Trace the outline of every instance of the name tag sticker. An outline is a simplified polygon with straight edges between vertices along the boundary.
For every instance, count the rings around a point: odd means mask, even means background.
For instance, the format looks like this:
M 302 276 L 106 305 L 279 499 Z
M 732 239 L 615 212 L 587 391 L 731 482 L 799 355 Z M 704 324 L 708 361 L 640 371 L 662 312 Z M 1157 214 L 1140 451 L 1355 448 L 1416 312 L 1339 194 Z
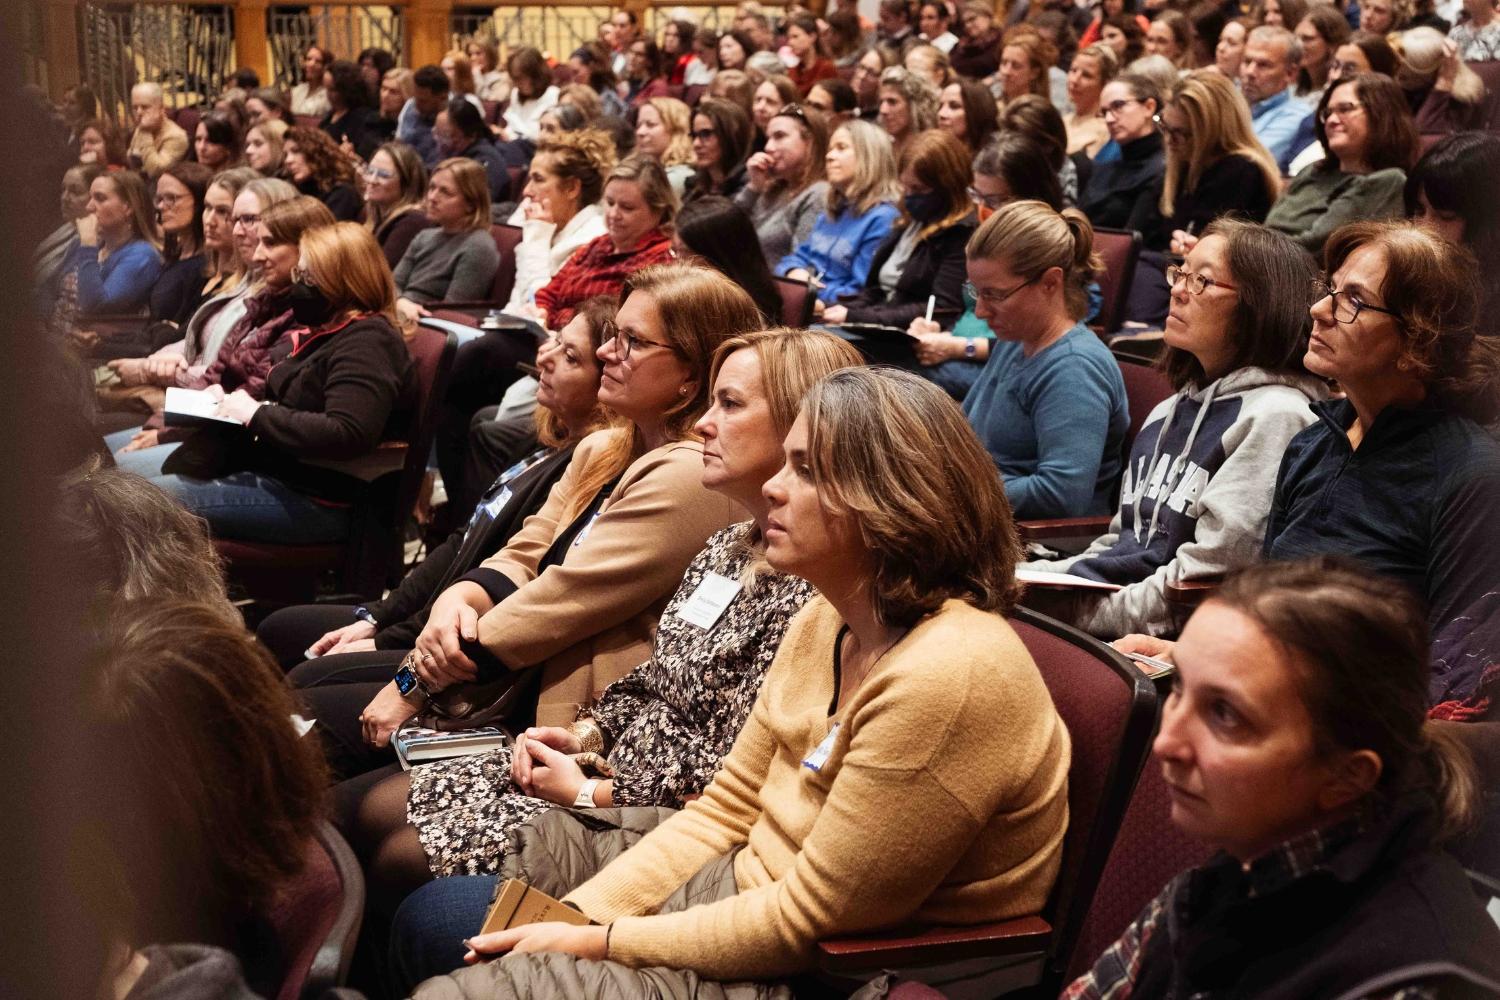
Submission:
M 825 738 L 803 761 L 802 765 L 815 772 L 820 773 L 822 768 L 827 762 L 839 729 L 840 723 L 835 723 Z
M 708 572 L 689 598 L 676 611 L 677 617 L 705 630 L 711 630 L 741 589 L 740 582 L 716 573 Z
M 485 510 L 491 518 L 497 517 L 499 512 L 509 503 L 512 493 L 509 487 L 504 487 L 494 498 L 485 505 Z
M 580 531 L 577 535 L 572 543 L 572 547 L 578 547 L 583 543 L 590 533 L 595 523 L 602 515 L 602 510 L 594 514 Z

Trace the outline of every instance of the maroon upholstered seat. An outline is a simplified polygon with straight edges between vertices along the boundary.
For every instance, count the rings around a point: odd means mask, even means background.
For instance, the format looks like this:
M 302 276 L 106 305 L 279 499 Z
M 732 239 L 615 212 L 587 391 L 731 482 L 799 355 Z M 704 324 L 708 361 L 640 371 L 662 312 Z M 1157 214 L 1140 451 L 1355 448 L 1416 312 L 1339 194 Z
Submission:
M 516 270 L 516 251 L 522 241 L 523 233 L 520 227 L 507 224 L 492 224 L 490 230 L 499 254 L 499 264 L 487 299 L 480 301 L 467 301 L 453 300 L 436 303 L 429 306 L 435 316 L 443 310 L 471 311 L 502 307 L 508 302 L 515 284 Z M 521 168 L 508 168 L 516 171 Z
M 788 278 L 773 277 L 782 300 L 782 315 L 781 320 L 784 325 L 799 328 L 806 327 L 813 319 L 815 298 L 807 283 Z
M 1093 326 L 1099 332 L 1105 335 L 1115 333 L 1123 326 L 1126 305 L 1140 251 L 1142 238 L 1138 232 L 1097 228 L 1095 233 L 1095 248 L 1104 261 L 1105 270 L 1099 279 L 1103 300 L 1099 313 Z
M 353 852 L 331 825 L 324 823 L 309 846 L 306 867 L 279 897 L 268 915 L 283 955 L 287 956 L 286 969 L 277 1000 L 321 997 L 326 990 L 344 985 L 362 917 L 365 893 L 362 873 Z

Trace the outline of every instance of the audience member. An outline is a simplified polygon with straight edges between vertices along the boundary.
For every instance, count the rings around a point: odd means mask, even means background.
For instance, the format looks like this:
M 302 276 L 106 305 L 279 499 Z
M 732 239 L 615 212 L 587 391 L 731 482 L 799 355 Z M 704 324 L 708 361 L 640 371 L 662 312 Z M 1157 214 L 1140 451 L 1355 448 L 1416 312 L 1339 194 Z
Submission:
M 953 75 L 946 55 L 940 49 L 925 43 L 918 43 L 906 49 L 901 61 L 904 68 L 939 91 L 951 81 Z
M 717 49 L 718 53 L 718 68 L 720 73 L 729 70 L 744 71 L 750 54 L 755 51 L 754 44 L 746 35 L 737 31 L 729 31 L 720 36 Z
M 1456 24 L 1450 31 L 1448 37 L 1455 45 L 1458 58 L 1468 63 L 1500 60 L 1500 23 L 1497 19 L 1495 6 L 1487 0 L 1464 0 L 1461 7 L 1468 20 Z
M 396 138 L 414 148 L 431 170 L 443 157 L 432 131 L 438 116 L 448 104 L 449 86 L 447 77 L 437 65 L 427 65 L 416 70 L 413 78 L 414 92 L 399 114 Z
M 533 159 L 523 197 L 523 239 L 516 251 L 516 279 L 506 311 L 520 314 L 575 253 L 606 234 L 605 214 L 601 206 L 605 183 L 615 165 L 614 147 L 608 136 L 596 129 L 586 129 L 544 142 Z
M 92 163 L 79 163 L 69 168 L 64 174 L 61 185 L 60 204 L 61 225 L 39 243 L 32 255 L 32 269 L 36 302 L 47 303 L 55 301 L 59 284 L 65 271 L 68 260 L 79 243 L 79 222 L 90 214 L 92 182 L 103 173 L 103 165 Z
M 581 129 L 589 125 L 597 116 L 592 117 L 574 103 L 564 103 L 560 96 L 559 103 L 543 112 L 539 119 L 538 130 L 538 143 L 552 139 L 565 132 Z
M 539 322 L 552 329 L 567 322 L 578 302 L 593 295 L 614 293 L 623 288 L 630 275 L 647 266 L 669 260 L 671 252 L 669 229 L 679 205 L 659 164 L 646 157 L 632 156 L 616 165 L 607 175 L 603 197 L 606 232 L 577 251 L 535 296 L 534 309 Z
M 822 116 L 797 104 L 787 104 L 771 117 L 767 125 L 767 140 L 763 151 L 752 154 L 746 161 L 747 184 L 734 197 L 735 203 L 745 210 L 754 224 L 761 252 L 770 268 L 809 238 L 828 196 L 828 184 L 823 178 L 828 147 L 828 127 Z
M 351 502 L 367 488 L 365 482 L 337 469 L 302 463 L 302 458 L 336 461 L 365 455 L 403 426 L 416 392 L 411 362 L 395 323 L 395 291 L 378 245 L 368 231 L 352 222 L 308 230 L 302 237 L 298 276 L 291 294 L 292 315 L 308 332 L 298 338 L 290 355 L 274 367 L 266 380 L 264 400 L 257 401 L 243 388 L 225 395 L 215 414 L 246 427 L 251 433 L 211 428 L 214 433 L 196 435 L 168 458 L 158 483 L 207 520 L 216 537 L 288 544 L 328 544 L 347 540 L 351 525 Z
M 782 108 L 800 101 L 802 96 L 791 78 L 782 73 L 776 73 L 765 77 L 754 89 L 751 105 L 751 118 L 756 131 L 752 152 L 760 152 L 764 147 L 768 128 L 772 117 Z
M 1245 46 L 1252 26 L 1246 17 L 1236 17 L 1227 22 L 1221 32 L 1214 53 L 1213 68 L 1232 81 L 1238 82 Z
M 636 152 L 651 157 L 661 163 L 672 186 L 674 193 L 681 197 L 689 179 L 694 173 L 692 140 L 689 135 L 692 115 L 691 109 L 681 101 L 670 97 L 660 97 L 644 102 L 638 109 L 636 117 Z
M 383 135 L 393 138 L 397 136 L 402 111 L 406 104 L 415 94 L 414 74 L 410 69 L 399 68 L 388 71 L 382 79 L 378 89 L 377 106 L 379 117 L 374 126 Z
M 1412 12 L 1412 0 L 1356 0 L 1359 13 L 1358 26 L 1360 30 L 1384 36 L 1401 31 L 1406 27 Z
M 1100 33 L 1100 41 L 1114 50 L 1122 67 L 1127 67 L 1144 54 L 1145 27 L 1141 25 L 1139 15 L 1123 13 L 1105 17 Z
M 1039 589 L 1028 593 L 1028 604 L 1109 640 L 1127 633 L 1169 634 L 1178 627 L 1166 594 L 1169 584 L 1213 578 L 1251 563 L 1262 544 L 1278 469 L 1290 439 L 1317 419 L 1308 406 L 1328 397 L 1322 382 L 1303 371 L 1315 268 L 1310 256 L 1281 233 L 1239 221 L 1213 221 L 1181 265 L 1171 265 L 1171 309 L 1166 321 L 1166 351 L 1160 364 L 1177 391 L 1151 410 L 1132 446 L 1121 484 L 1119 506 L 1108 529 L 1079 556 L 1026 563 L 1028 569 L 1061 572 L 1122 586 L 1114 592 Z
M 779 262 L 775 269 L 779 275 L 810 282 L 816 290 L 819 311 L 837 302 L 841 296 L 856 293 L 864 286 L 876 251 L 884 241 L 899 213 L 894 203 L 901 195 L 889 137 L 874 125 L 858 120 L 845 123 L 832 133 L 824 171 L 829 185 L 825 210 L 819 216 L 808 239 Z
M 1193 27 L 1181 11 L 1169 8 L 1161 11 L 1151 22 L 1144 39 L 1144 50 L 1146 55 L 1159 55 L 1171 62 L 1179 70 L 1191 67 Z
M 1329 82 L 1329 74 L 1336 50 L 1349 39 L 1351 29 L 1344 15 L 1330 4 L 1314 4 L 1294 30 L 1302 49 L 1302 59 L 1295 91 L 1297 97 L 1312 108 L 1316 106 Z
M 363 161 L 368 161 L 380 143 L 392 134 L 379 125 L 380 114 L 374 106 L 372 95 L 361 74 L 359 66 L 346 60 L 337 60 L 328 67 L 324 79 L 329 111 L 321 117 L 318 127 L 329 136 L 335 145 L 352 151 Z
M 1186 11 L 1191 31 L 1191 45 L 1186 68 L 1191 69 L 1211 67 L 1215 63 L 1217 44 L 1228 19 L 1225 6 L 1212 0 L 1198 0 Z
M 893 66 L 883 71 L 880 77 L 878 123 L 891 139 L 894 155 L 899 155 L 905 144 L 916 134 L 936 127 L 940 92 L 930 81 L 902 67 Z
M 1455 47 L 1432 27 L 1415 27 L 1402 33 L 1395 44 L 1401 62 L 1394 78 L 1400 85 L 1415 116 L 1415 125 L 1420 133 L 1441 135 L 1481 126 L 1485 88 L 1483 80 L 1458 57 Z
M 1165 162 L 1162 135 L 1155 125 L 1162 107 L 1161 95 L 1151 80 L 1138 74 L 1126 73 L 1107 84 L 1101 92 L 1100 110 L 1112 141 L 1119 146 L 1119 159 L 1103 162 L 1096 161 L 1086 187 L 1078 198 L 1078 205 L 1096 227 L 1142 230 L 1145 221 L 1155 214 Z
M 904 49 L 904 43 L 914 36 L 912 21 L 914 12 L 908 0 L 881 0 L 878 10 L 878 20 L 875 35 L 878 44 L 893 50 Z
M 438 65 L 449 81 L 449 102 L 462 99 L 473 106 L 483 116 L 483 104 L 476 92 L 476 85 L 472 69 L 467 56 L 463 51 L 455 49 L 446 53 Z
M 363 209 L 363 201 L 356 186 L 357 177 L 350 161 L 325 132 L 317 128 L 295 127 L 287 131 L 283 144 L 284 175 L 300 193 L 321 199 L 339 221 L 358 220 Z
M 918 6 L 918 21 L 919 33 L 924 42 L 937 48 L 945 54 L 950 54 L 959 41 L 958 37 L 952 33 L 949 26 L 953 15 L 948 6 L 941 0 L 925 0 Z
M 997 337 L 985 366 L 965 400 L 964 411 L 1001 474 L 1009 504 L 1020 518 L 1055 518 L 1108 512 L 1121 467 L 1121 450 L 1129 420 L 1119 366 L 1101 340 L 1081 322 L 1087 310 L 1087 287 L 1101 267 L 1093 248 L 1093 230 L 1083 215 L 1072 208 L 1061 213 L 1040 202 L 1013 202 L 996 211 L 977 231 L 967 247 L 969 279 L 978 317 L 988 323 Z
M 1250 31 L 1241 63 L 1239 80 L 1242 92 L 1250 107 L 1253 128 L 1256 136 L 1276 160 L 1283 173 L 1287 171 L 1292 158 L 1314 140 L 1314 112 L 1292 96 L 1302 61 L 1302 44 L 1289 29 L 1265 25 Z
M 857 10 L 833 10 L 820 25 L 820 33 L 835 67 L 841 71 L 852 70 L 865 50 L 867 42 L 866 33 Z
M 290 125 L 289 99 L 283 92 L 273 86 L 254 89 L 246 99 L 246 109 L 250 125 L 255 125 L 267 120 L 281 120 Z
M 1361 73 L 1376 73 L 1394 78 L 1400 63 L 1400 59 L 1385 37 L 1356 30 L 1346 42 L 1336 50 L 1334 64 L 1330 66 L 1329 81 L 1345 79 Z
M 814 941 L 901 925 L 916 916 L 948 925 L 1036 912 L 1048 896 L 1061 859 L 1069 743 L 1035 666 L 1002 616 L 1016 599 L 1014 528 L 995 479 L 982 469 L 983 451 L 942 392 L 906 372 L 850 369 L 828 376 L 810 391 L 786 441 L 787 465 L 765 488 L 769 511 L 766 557 L 772 568 L 807 579 L 819 591 L 789 629 L 740 737 L 703 795 L 621 854 L 619 838 L 593 834 L 586 818 L 555 810 L 532 822 L 531 831 L 565 838 L 598 873 L 582 885 L 527 851 L 510 857 L 503 871 L 566 899 L 601 925 L 574 928 L 548 922 L 471 940 L 480 954 L 512 954 L 415 989 L 417 998 L 470 988 L 488 995 L 520 996 L 541 989 L 541 968 L 563 962 L 587 994 L 610 982 L 695 989 L 701 980 L 772 980 L 811 969 Z M 819 776 L 816 794 L 790 794 L 826 718 L 836 725 L 812 759 Z M 440 912 L 454 907 L 453 894 L 474 889 L 448 878 L 425 888 L 421 901 Z M 914 740 L 925 741 L 913 766 L 893 771 L 881 762 Z M 949 770 L 977 789 L 964 810 L 952 809 Z M 875 866 L 869 859 L 897 851 L 910 863 Z M 805 719 L 819 719 L 810 740 Z M 721 845 L 744 843 L 738 856 Z M 642 900 L 621 907 L 609 898 Z
M 958 138 L 966 147 L 971 157 L 986 145 L 997 129 L 998 121 L 996 104 L 989 92 L 982 84 L 971 80 L 956 80 L 942 90 L 937 116 L 937 126 Z
M 803 103 L 806 107 L 822 114 L 832 128 L 858 115 L 860 111 L 858 99 L 850 84 L 841 79 L 836 78 L 818 82 L 810 90 L 807 98 Z
M 230 169 L 243 163 L 243 138 L 229 116 L 220 111 L 211 111 L 200 120 L 196 128 L 191 159 L 214 172 Z
M 474 81 L 476 95 L 483 101 L 502 103 L 508 99 L 512 85 L 509 76 L 500 64 L 499 45 L 496 39 L 488 37 L 476 37 L 469 40 L 465 47 Z
M 718 270 L 751 296 L 768 327 L 781 326 L 784 310 L 782 297 L 770 267 L 762 254 L 753 223 L 743 209 L 722 196 L 706 196 L 685 205 L 675 220 L 672 235 L 672 250 L 677 259 L 701 263 Z
M 688 68 L 696 58 L 693 49 L 693 43 L 697 27 L 689 20 L 668 20 L 661 30 L 661 42 L 659 46 L 664 65 L 667 71 L 667 79 L 669 86 L 684 86 Z
M 461 98 L 453 98 L 439 115 L 434 125 L 434 134 L 439 152 L 447 159 L 464 158 L 479 163 L 486 178 L 486 186 L 493 205 L 507 199 L 511 186 L 510 168 L 526 168 L 535 143 L 523 142 L 494 142 L 491 130 L 471 104 Z
M 829 57 L 820 36 L 816 19 L 810 14 L 803 13 L 788 17 L 785 24 L 785 36 L 790 54 L 796 61 L 787 71 L 801 98 L 805 98 L 813 85 L 821 80 L 835 78 L 839 75 L 837 69 Z
M 475 160 L 459 157 L 442 161 L 433 172 L 427 186 L 425 214 L 432 226 L 417 233 L 392 274 L 398 295 L 394 307 L 404 329 L 413 329 L 418 319 L 429 313 L 425 306 L 442 301 L 482 301 L 488 298 L 500 263 L 499 252 L 490 230 L 491 220 L 489 192 L 483 167 Z
M 634 11 L 621 9 L 614 12 L 611 17 L 612 30 L 609 37 L 605 40 L 613 45 L 613 70 L 616 76 L 623 76 L 628 62 L 629 46 L 636 39 L 638 32 L 638 19 Z
M 377 101 L 380 86 L 386 76 L 396 65 L 396 59 L 392 53 L 384 49 L 376 47 L 367 47 L 359 52 L 355 60 L 366 88 L 366 103 L 372 105 Z
M 1207 863 L 1176 876 L 1063 997 L 1145 996 L 1178 986 L 1188 992 L 1264 992 L 1273 982 L 1300 994 L 1375 993 L 1481 994 L 1500 989 L 1500 935 L 1443 842 L 1466 830 L 1478 810 L 1479 789 L 1468 753 L 1454 736 L 1424 721 L 1427 631 L 1420 608 L 1403 589 L 1345 560 L 1322 559 L 1252 568 L 1235 577 L 1194 614 L 1174 652 L 1176 675 L 1155 745 L 1176 828 L 1219 852 Z M 1248 746 L 1237 739 L 1244 726 L 1259 734 Z M 1372 683 L 1370 663 L 1381 663 L 1380 683 Z
M 140 83 L 131 89 L 131 109 L 136 125 L 127 153 L 150 178 L 154 179 L 168 166 L 185 158 L 189 149 L 189 136 L 166 113 L 162 88 L 157 83 Z
M 160 232 L 150 204 L 147 186 L 139 174 L 129 170 L 99 174 L 90 185 L 89 214 L 77 221 L 78 244 L 71 252 L 64 267 L 64 282 L 75 282 L 77 311 L 84 314 L 130 314 L 146 309 L 154 286 L 161 274 Z
M 648 38 L 637 38 L 629 45 L 627 69 L 623 79 L 626 86 L 625 99 L 630 107 L 635 108 L 645 101 L 658 97 L 669 96 L 670 92 L 663 56 L 655 42 Z
M 734 197 L 748 181 L 746 164 L 754 134 L 751 120 L 736 103 L 717 98 L 704 98 L 693 113 L 691 137 L 696 173 L 688 183 L 685 200 L 712 194 Z
M 305 50 L 302 63 L 303 81 L 293 87 L 290 96 L 290 110 L 294 115 L 310 118 L 321 118 L 329 112 L 331 107 L 326 86 L 325 77 L 329 67 L 335 60 L 333 53 L 315 42 Z
M 716 29 L 706 26 L 695 29 L 691 42 L 691 51 L 694 57 L 688 64 L 684 74 L 684 86 L 704 86 L 711 83 L 718 70 L 718 50 L 719 34 Z
M 1405 216 L 1457 245 L 1465 246 L 1474 254 L 1483 275 L 1500 273 L 1500 154 L 1500 138 L 1488 132 L 1460 132 L 1439 141 L 1424 153 L 1407 177 L 1404 189 Z M 1500 310 L 1496 309 L 1497 284 L 1485 282 L 1479 321 L 1481 333 L 1494 335 L 1500 322 Z
M 983 80 L 998 71 L 1000 32 L 995 23 L 995 7 L 980 0 L 968 0 L 962 5 L 961 16 L 963 35 L 948 51 L 950 62 L 955 72 L 968 79 Z
M 603 104 L 599 93 L 587 84 L 574 83 L 560 88 L 558 104 L 553 109 L 571 106 L 580 111 L 587 122 L 596 126 L 604 116 Z
M 965 281 L 965 248 L 978 223 L 968 190 L 972 177 L 970 152 L 953 136 L 939 129 L 919 134 L 901 155 L 899 178 L 903 191 L 902 212 L 872 259 L 863 289 L 822 310 L 822 323 L 878 324 L 903 330 L 916 318 L 929 313 L 945 325 L 963 313 L 962 287 Z
M 281 173 L 284 159 L 284 139 L 289 126 L 279 119 L 269 119 L 252 126 L 246 134 L 245 145 L 245 164 L 264 177 L 275 177 Z
M 78 160 L 79 164 L 92 164 L 104 169 L 118 169 L 127 166 L 127 144 L 123 132 L 112 123 L 102 119 L 84 121 L 79 127 Z
M 148 308 L 151 319 L 178 327 L 186 323 L 202 302 L 202 292 L 207 275 L 203 230 L 207 190 L 213 176 L 212 171 L 200 163 L 181 162 L 165 169 L 157 180 L 154 202 L 162 239 L 163 268 L 151 291 Z
M 892 65 L 894 60 L 887 58 L 889 53 L 878 48 L 869 48 L 862 54 L 856 64 L 850 83 L 855 93 L 859 108 L 858 116 L 867 120 L 873 120 L 878 113 L 881 79 L 886 69 Z
M 1101 114 L 1101 97 L 1103 88 L 1114 79 L 1118 72 L 1119 63 L 1113 49 L 1102 43 L 1096 43 L 1081 50 L 1074 58 L 1068 70 L 1067 83 L 1068 98 L 1074 110 L 1063 118 L 1068 137 L 1067 152 L 1070 156 L 1079 152 L 1091 158 L 1110 140 L 1110 134 Z
M 1316 114 L 1317 138 L 1324 152 L 1324 160 L 1303 169 L 1268 213 L 1265 224 L 1288 234 L 1316 253 L 1332 231 L 1351 220 L 1399 217 L 1406 170 L 1416 159 L 1417 137 L 1400 87 L 1389 78 L 1371 73 L 1342 78 L 1326 91 Z
M 374 236 L 393 271 L 400 262 L 416 235 L 435 224 L 425 214 L 425 202 L 429 178 L 426 168 L 414 150 L 403 143 L 386 143 L 378 148 L 363 171 L 365 208 L 364 223 Z

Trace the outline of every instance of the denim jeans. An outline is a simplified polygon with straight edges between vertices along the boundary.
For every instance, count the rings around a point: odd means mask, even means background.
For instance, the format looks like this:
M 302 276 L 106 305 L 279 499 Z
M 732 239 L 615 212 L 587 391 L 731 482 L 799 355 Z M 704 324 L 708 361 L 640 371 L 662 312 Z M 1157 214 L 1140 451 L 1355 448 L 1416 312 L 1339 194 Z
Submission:
M 329 544 L 344 541 L 348 537 L 351 519 L 349 508 L 327 506 L 269 476 L 253 471 L 241 471 L 215 479 L 205 480 L 178 474 L 159 475 L 151 481 L 180 500 L 188 509 L 208 520 L 213 537 L 276 544 Z
M 462 967 L 467 948 L 462 942 L 479 932 L 499 876 L 484 876 L 457 876 L 441 878 L 424 885 L 408 896 L 398 909 L 392 926 L 388 965 L 392 995 L 406 997 L 418 983 Z
M 954 359 L 941 362 L 932 366 L 923 366 L 916 369 L 920 374 L 940 387 L 958 402 L 962 403 L 984 367 L 983 362 L 964 359 Z

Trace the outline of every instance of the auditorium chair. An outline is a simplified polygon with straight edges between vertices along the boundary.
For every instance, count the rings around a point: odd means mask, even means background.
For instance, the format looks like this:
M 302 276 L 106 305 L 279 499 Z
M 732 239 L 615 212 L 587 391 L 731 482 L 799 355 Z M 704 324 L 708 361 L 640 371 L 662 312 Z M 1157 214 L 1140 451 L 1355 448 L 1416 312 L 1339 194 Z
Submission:
M 1137 232 L 1096 227 L 1094 231 L 1095 248 L 1103 260 L 1106 269 L 1099 279 L 1103 300 L 1095 322 L 1090 326 L 1103 337 L 1119 331 L 1124 323 L 1126 306 L 1142 244 L 1142 236 Z
M 306 866 L 275 902 L 268 917 L 282 954 L 287 956 L 286 972 L 275 1000 L 316 1000 L 346 982 L 362 919 L 365 900 L 365 888 L 360 865 L 349 845 L 330 824 L 323 822 L 309 848 Z
M 1480 77 L 1485 86 L 1486 95 L 1482 103 L 1483 113 L 1481 121 L 1477 124 L 1476 128 L 1492 131 L 1500 131 L 1500 61 L 1468 62 L 1469 67 Z
M 254 599 L 283 604 L 312 602 L 320 580 L 328 572 L 336 573 L 338 592 L 364 599 L 377 598 L 399 568 L 407 523 L 416 505 L 458 342 L 451 333 L 421 327 L 406 341 L 416 369 L 417 397 L 405 441 L 382 442 L 373 454 L 351 462 L 318 463 L 350 473 L 370 484 L 364 499 L 354 507 L 350 537 L 346 542 L 320 545 L 292 545 L 215 538 L 215 547 L 225 562 L 230 581 L 241 586 Z
M 782 312 L 781 321 L 784 325 L 797 328 L 807 327 L 813 320 L 816 297 L 806 282 L 784 277 L 772 277 L 782 300 Z
M 906 927 L 887 932 L 818 942 L 817 961 L 823 974 L 846 979 L 867 978 L 889 969 L 949 993 L 953 984 L 964 984 L 964 995 L 994 996 L 1019 990 L 1029 995 L 1055 997 L 1067 971 L 1072 968 L 1080 940 L 1094 907 L 1095 896 L 1141 771 L 1149 755 L 1161 703 L 1156 687 L 1133 662 L 1106 645 L 1069 626 L 1021 607 L 1009 619 L 1036 663 L 1071 738 L 1068 799 L 1070 812 L 1059 875 L 1043 912 L 996 923 L 963 927 Z
M 507 224 L 493 224 L 489 228 L 499 253 L 499 263 L 488 298 L 481 300 L 451 300 L 434 303 L 427 306 L 433 315 L 438 318 L 474 325 L 475 314 L 501 308 L 508 302 L 515 284 L 516 272 L 516 251 L 522 241 L 523 231 L 520 227 Z

